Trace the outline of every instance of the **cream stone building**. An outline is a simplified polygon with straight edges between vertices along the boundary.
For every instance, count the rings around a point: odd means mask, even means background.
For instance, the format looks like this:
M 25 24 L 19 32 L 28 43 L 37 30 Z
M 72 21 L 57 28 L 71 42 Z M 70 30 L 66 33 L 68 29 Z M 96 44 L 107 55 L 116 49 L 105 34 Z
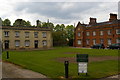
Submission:
M 50 29 L 46 27 L 47 28 L 37 27 L 18 27 L 6 26 L 2 26 L 4 27 L 0 28 L 2 31 L 2 45 L 3 49 L 35 49 L 39 48 L 37 49 L 44 48 L 51 48 L 53 46 L 53 42 L 52 37 L 51 29 Z

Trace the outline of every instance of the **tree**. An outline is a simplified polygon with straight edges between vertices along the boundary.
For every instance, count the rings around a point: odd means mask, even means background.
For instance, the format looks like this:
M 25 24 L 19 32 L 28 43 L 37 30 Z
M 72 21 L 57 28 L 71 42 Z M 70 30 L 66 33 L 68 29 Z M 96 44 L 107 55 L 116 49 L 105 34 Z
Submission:
M 11 21 L 8 19 L 4 19 L 6 20 L 2 21 L 2 25 L 5 26 L 11 26 Z
M 58 23 L 54 29 L 54 31 L 64 31 L 65 29 L 65 25 L 63 24 L 59 25 Z
M 48 23 L 44 22 L 43 21 L 41 27 L 48 27 Z
M 52 33 L 53 39 L 53 45 L 56 46 L 63 46 L 67 45 L 67 41 L 64 35 L 66 35 L 66 32 L 64 31 L 57 31 Z
M 60 29 L 61 27 L 61 31 L 64 31 L 65 29 L 65 25 L 63 24 L 62 23 Z
M 23 26 L 23 27 L 27 26 L 31 26 L 31 24 L 28 20 L 26 23 L 26 21 L 22 19 L 18 19 L 14 21 L 16 22 L 13 23 L 13 26 Z
M 27 21 L 26 24 L 26 26 L 31 26 L 31 25 L 30 21 Z
M 50 22 L 48 25 L 49 28 L 53 31 L 54 28 L 54 24 Z
M 60 24 L 57 24 L 54 29 L 53 32 L 53 45 L 56 46 L 62 46 L 67 45 L 67 41 L 66 36 L 67 34 L 66 33 L 64 24 L 58 25 Z
M 2 26 L 2 22 L 3 22 L 1 18 L 0 19 L 0 26 Z
M 73 46 L 73 42 L 74 34 L 74 29 L 75 27 L 73 25 L 70 25 L 66 26 L 65 30 L 66 28 L 67 38 L 69 42 L 68 43 L 69 46 Z

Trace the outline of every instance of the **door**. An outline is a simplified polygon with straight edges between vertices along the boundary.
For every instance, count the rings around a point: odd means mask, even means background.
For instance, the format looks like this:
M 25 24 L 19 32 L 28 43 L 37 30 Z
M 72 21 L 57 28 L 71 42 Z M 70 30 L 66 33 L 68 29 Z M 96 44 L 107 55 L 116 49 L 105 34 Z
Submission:
M 38 40 L 35 40 L 34 42 L 35 48 L 38 48 Z
M 9 40 L 5 40 L 5 49 L 9 49 Z

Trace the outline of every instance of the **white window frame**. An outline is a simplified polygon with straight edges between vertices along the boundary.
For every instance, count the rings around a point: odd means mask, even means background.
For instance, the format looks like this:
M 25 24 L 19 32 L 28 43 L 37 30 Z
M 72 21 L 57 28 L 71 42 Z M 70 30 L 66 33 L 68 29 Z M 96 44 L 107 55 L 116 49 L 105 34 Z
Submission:
M 15 37 L 19 37 L 20 36 L 20 32 L 19 31 L 15 31 Z
M 89 45 L 90 44 L 90 40 L 88 39 L 86 39 L 86 44 Z
M 25 32 L 25 37 L 28 38 L 29 36 L 29 32 Z
M 81 45 L 82 44 L 81 39 L 78 39 L 77 42 L 78 45 Z
M 47 46 L 47 41 L 45 40 L 42 41 L 43 45 L 43 46 Z
M 112 43 L 112 39 L 110 38 L 108 38 L 108 45 L 111 45 Z
M 15 40 L 15 47 L 19 47 L 20 45 L 20 40 Z
M 86 36 L 90 36 L 90 32 L 86 32 Z
M 101 30 L 100 33 L 101 36 L 104 35 L 103 30 Z
M 42 32 L 42 37 L 45 38 L 47 37 L 47 33 L 46 32 Z
M 37 38 L 38 38 L 38 32 L 34 32 L 34 37 Z
M 29 40 L 25 40 L 25 46 L 28 47 L 30 46 L 30 41 Z
M 100 43 L 103 44 L 104 43 L 104 39 L 100 39 Z
M 93 39 L 93 45 L 96 45 L 96 39 Z
M 81 35 L 80 31 L 79 33 L 78 31 L 78 37 L 82 36 Z
M 96 36 L 96 31 L 93 31 L 93 36 Z
M 120 38 L 117 38 L 116 41 L 116 43 L 120 43 Z
M 111 32 L 111 30 L 110 28 L 107 32 L 108 36 L 109 35 L 113 34 Z
M 9 31 L 4 31 L 4 36 L 7 37 L 9 36 Z
M 120 29 L 116 29 L 116 34 L 120 34 Z

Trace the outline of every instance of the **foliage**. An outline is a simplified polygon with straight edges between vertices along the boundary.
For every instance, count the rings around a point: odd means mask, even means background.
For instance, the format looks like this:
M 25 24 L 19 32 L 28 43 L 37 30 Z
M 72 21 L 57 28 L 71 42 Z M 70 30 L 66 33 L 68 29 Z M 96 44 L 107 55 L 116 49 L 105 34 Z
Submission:
M 4 19 L 6 20 L 2 21 L 2 25 L 5 26 L 11 26 L 11 21 L 8 19 Z
M 56 46 L 63 46 L 67 45 L 67 41 L 66 36 L 67 35 L 65 29 L 65 25 L 64 24 L 58 25 L 60 24 L 57 24 L 54 29 L 53 32 L 53 45 Z
M 26 26 L 31 26 L 31 25 L 30 21 L 26 21 Z
M 28 21 L 26 21 L 22 19 L 18 19 L 14 21 L 16 22 L 13 23 L 13 26 L 23 26 L 23 27 L 27 26 L 31 26 L 31 23 Z
M 53 35 L 53 42 L 54 46 L 68 45 L 67 44 L 70 46 L 73 46 L 72 43 L 73 45 L 73 41 L 74 29 L 73 25 L 69 25 L 65 27 L 65 25 L 64 24 L 58 25 L 60 24 L 57 24 L 54 29 L 53 32 L 54 30 Z M 58 44 L 57 45 L 57 43 L 58 43 Z
M 41 25 L 41 27 L 47 27 L 51 29 L 53 32 L 54 24 L 50 22 L 51 23 L 42 22 Z
M 66 29 L 67 37 L 68 41 L 69 41 L 68 45 L 71 46 L 73 46 L 74 32 L 74 28 L 76 28 L 72 25 L 67 25 L 65 29 Z
M 66 36 L 66 32 L 64 31 L 57 31 L 52 33 L 53 37 L 53 46 L 63 46 L 67 45 L 67 42 L 65 34 Z
M 59 25 L 58 23 L 54 29 L 54 31 L 57 31 L 55 32 L 60 31 L 65 31 L 65 25 L 63 24 Z

